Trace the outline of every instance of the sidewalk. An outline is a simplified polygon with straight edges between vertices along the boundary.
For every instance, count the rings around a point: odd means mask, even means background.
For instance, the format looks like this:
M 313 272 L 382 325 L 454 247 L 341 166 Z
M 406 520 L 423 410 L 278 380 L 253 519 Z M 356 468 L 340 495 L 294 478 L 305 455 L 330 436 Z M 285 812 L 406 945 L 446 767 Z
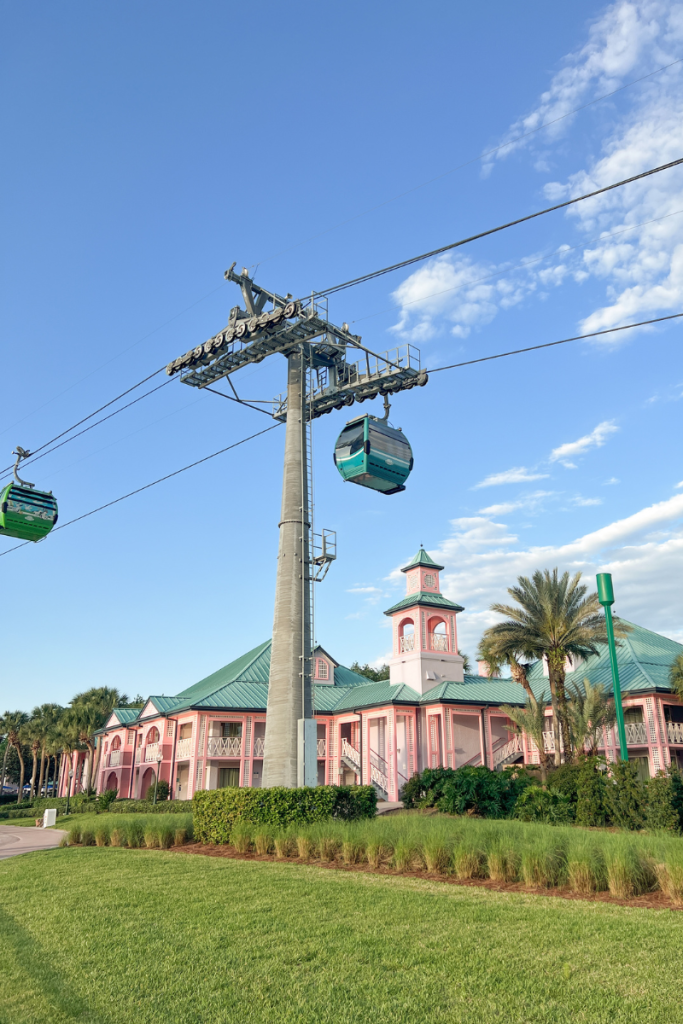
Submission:
M 6 858 L 24 853 L 33 852 L 50 849 L 57 847 L 66 832 L 60 829 L 45 829 L 33 827 L 23 827 L 4 825 L 0 827 L 0 859 Z

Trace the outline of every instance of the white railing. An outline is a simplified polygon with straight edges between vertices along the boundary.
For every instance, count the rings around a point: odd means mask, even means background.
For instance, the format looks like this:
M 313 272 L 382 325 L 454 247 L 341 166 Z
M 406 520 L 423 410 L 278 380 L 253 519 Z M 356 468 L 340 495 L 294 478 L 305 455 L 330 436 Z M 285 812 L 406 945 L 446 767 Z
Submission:
M 136 749 L 135 758 L 135 762 L 136 764 L 140 763 L 141 759 L 141 748 L 139 745 Z
M 399 643 L 400 653 L 403 653 L 413 651 L 415 647 L 415 634 L 406 634 L 400 638 Z
M 430 641 L 430 646 L 432 650 L 437 651 L 447 652 L 449 649 L 448 636 L 444 633 L 429 633 Z
M 176 747 L 176 760 L 180 760 L 190 758 L 192 754 L 193 738 L 191 737 L 186 737 L 179 740 Z
M 120 766 L 122 757 L 122 752 L 119 748 L 111 751 L 109 755 L 109 762 L 108 760 L 109 767 L 115 767 Z
M 373 764 L 371 764 L 371 781 L 379 786 L 384 792 L 388 793 L 389 789 L 388 776 Z
M 625 725 L 625 728 L 627 744 L 647 744 L 648 741 L 646 728 L 643 723 L 631 723 Z
M 359 753 L 346 739 L 342 739 L 342 756 L 346 756 L 351 761 L 360 769 L 361 763 L 361 758 Z
M 158 760 L 158 756 L 161 752 L 161 744 L 158 742 L 146 744 L 144 758 L 145 762 L 153 762 Z
M 667 729 L 669 741 L 673 743 L 683 743 L 683 723 L 667 722 Z
M 495 767 L 511 755 L 523 752 L 522 736 L 516 735 L 511 740 L 494 750 L 493 755 L 493 762 Z
M 254 743 L 253 754 L 254 757 L 263 757 L 265 752 L 264 738 L 260 737 L 255 739 Z
M 317 753 L 318 757 L 326 757 L 326 741 L 323 737 L 323 739 L 317 739 Z
M 233 736 L 235 737 L 210 737 L 208 740 L 208 750 L 207 752 L 209 756 L 237 757 L 241 756 L 241 750 L 242 742 L 241 737 Z
M 554 736 L 552 732 L 544 731 L 543 735 L 544 741 L 544 752 L 554 752 L 555 746 Z M 530 748 L 534 752 L 538 752 L 538 747 L 533 739 L 529 737 Z

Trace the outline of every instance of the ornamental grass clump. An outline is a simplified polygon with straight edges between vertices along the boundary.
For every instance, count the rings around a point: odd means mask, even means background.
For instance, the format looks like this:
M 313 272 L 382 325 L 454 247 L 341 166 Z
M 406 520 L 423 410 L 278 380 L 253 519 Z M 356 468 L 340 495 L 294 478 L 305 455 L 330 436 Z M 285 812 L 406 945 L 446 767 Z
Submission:
M 177 847 L 185 846 L 189 841 L 188 830 L 182 826 L 181 828 L 176 828 L 174 834 L 174 840 L 173 845 Z
M 655 865 L 655 872 L 659 886 L 666 896 L 671 900 L 674 905 L 679 907 L 683 906 L 683 857 L 679 854 L 674 854 L 666 858 L 666 862 Z
M 67 837 L 69 846 L 76 845 L 81 843 L 81 827 L 77 824 L 73 824 L 70 829 Z
M 266 855 L 271 853 L 273 849 L 273 837 L 270 830 L 261 828 L 254 833 L 253 840 L 255 848 L 257 854 L 262 855 Z
M 521 859 L 519 852 L 508 842 L 503 839 L 492 839 L 487 851 L 487 872 L 492 881 L 508 883 L 518 881 Z
M 149 825 L 145 827 L 144 836 L 144 844 L 147 849 L 159 849 L 159 835 L 157 830 L 153 826 Z
M 587 837 L 576 837 L 572 842 L 567 857 L 567 878 L 570 889 L 577 894 L 583 895 L 606 890 L 608 886 L 606 865 L 603 850 L 591 839 Z
M 339 839 L 333 835 L 328 835 L 321 838 L 319 842 L 319 851 L 321 860 L 332 864 L 336 859 L 341 845 Z
M 113 847 L 127 847 L 127 838 L 125 829 L 118 827 L 112 829 L 110 837 L 110 845 Z
M 110 837 L 109 834 L 109 828 L 105 825 L 100 825 L 95 832 L 95 840 L 98 847 L 108 846 Z
M 432 873 L 443 875 L 448 874 L 451 869 L 451 864 L 453 852 L 452 845 L 439 836 L 435 836 L 427 839 L 424 843 L 422 849 L 422 853 L 427 870 Z
M 392 861 L 393 867 L 399 872 L 405 872 L 413 869 L 416 851 L 412 843 L 403 838 L 400 838 L 395 842 Z
M 126 831 L 127 845 L 131 848 L 141 848 L 144 844 L 144 819 L 137 821 L 131 821 L 126 824 Z
M 84 846 L 94 846 L 96 842 L 95 832 L 91 829 L 84 829 L 81 833 L 81 844 Z
M 611 894 L 618 898 L 627 899 L 637 896 L 654 888 L 657 878 L 652 858 L 634 842 L 620 837 L 615 837 L 613 842 L 605 844 L 605 857 L 608 887 Z
M 562 884 L 566 877 L 566 855 L 560 840 L 554 834 L 546 835 L 540 833 L 534 836 L 527 832 L 526 841 L 521 856 L 520 874 L 525 884 L 535 888 L 549 888 L 556 887 Z
M 471 841 L 463 841 L 455 847 L 452 858 L 453 870 L 458 880 L 467 880 L 485 876 L 485 853 Z
M 365 844 L 357 839 L 347 839 L 342 842 L 342 859 L 345 865 L 352 865 L 360 863 L 365 860 Z
M 242 822 L 237 824 L 233 829 L 231 833 L 231 844 L 239 854 L 246 854 L 251 851 L 252 843 L 252 827 L 247 824 Z
M 294 856 L 298 853 L 296 843 L 288 832 L 282 832 L 275 835 L 274 840 L 275 854 L 278 859 L 285 859 Z
M 309 862 L 313 857 L 315 853 L 315 843 L 309 834 L 301 834 L 296 837 L 297 850 L 299 858 L 304 862 Z
M 160 848 L 165 849 L 169 849 L 174 843 L 174 830 L 172 826 L 165 823 L 158 827 L 159 842 Z

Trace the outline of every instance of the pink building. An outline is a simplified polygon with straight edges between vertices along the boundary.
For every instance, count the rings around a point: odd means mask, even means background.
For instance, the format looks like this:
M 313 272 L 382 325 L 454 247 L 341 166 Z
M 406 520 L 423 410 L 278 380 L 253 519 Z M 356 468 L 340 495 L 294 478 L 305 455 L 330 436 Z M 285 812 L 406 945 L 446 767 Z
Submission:
M 465 609 L 441 595 L 439 574 L 442 568 L 422 549 L 402 571 L 406 574 L 406 597 L 385 612 L 392 620 L 393 649 L 389 680 L 374 683 L 340 665 L 325 649 L 317 648 L 313 656 L 314 703 L 318 737 L 318 784 L 373 783 L 380 799 L 396 801 L 406 780 L 426 767 L 476 765 L 499 769 L 511 763 L 538 763 L 538 750 L 528 738 L 514 735 L 500 705 L 525 705 L 525 690 L 511 680 L 466 674 L 457 643 L 457 615 Z M 172 798 L 189 799 L 198 789 L 261 785 L 271 642 L 266 642 L 174 697 L 150 696 L 142 710 L 115 709 L 98 736 L 95 785 L 99 792 L 116 788 L 120 797 L 143 798 L 157 774 L 169 783 Z M 618 651 L 630 759 L 637 760 L 643 775 L 650 775 L 676 761 L 683 767 L 683 706 L 671 692 L 668 681 L 669 668 L 683 646 L 636 625 Z M 608 650 L 580 664 L 569 666 L 568 683 L 588 678 L 611 689 Z M 540 661 L 530 668 L 529 677 L 536 695 L 548 694 L 547 673 Z M 84 753 L 73 754 L 73 793 L 84 783 Z M 602 750 L 611 761 L 618 757 L 618 742 L 613 729 L 603 735 Z M 553 749 L 550 717 L 545 749 Z M 68 778 L 63 770 L 60 795 L 66 795 Z

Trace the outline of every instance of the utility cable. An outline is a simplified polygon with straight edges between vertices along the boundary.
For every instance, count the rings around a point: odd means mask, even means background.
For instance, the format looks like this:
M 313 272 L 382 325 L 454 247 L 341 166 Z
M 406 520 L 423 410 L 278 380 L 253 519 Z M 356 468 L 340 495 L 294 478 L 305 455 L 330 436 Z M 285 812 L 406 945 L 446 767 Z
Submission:
M 608 93 L 602 95 L 566 113 L 552 119 L 520 135 L 482 153 L 430 179 L 412 187 L 325 229 L 252 265 L 254 271 L 253 278 L 259 266 L 343 226 L 415 192 L 460 170 L 508 148 L 513 146 L 543 129 L 584 110 L 591 106 L 682 62 L 682 57 L 645 75 L 629 82 Z
M 42 445 L 30 454 L 32 457 L 43 451 L 47 447 L 66 435 L 76 428 L 124 397 L 163 371 L 166 367 L 162 367 L 140 381 L 83 418 Z M 13 468 L 13 463 L 1 470 L 0 473 L 4 473 Z M 152 389 L 148 394 L 159 389 Z
M 683 312 L 648 320 L 567 338 L 556 341 L 509 351 L 445 366 L 427 370 L 426 373 L 434 373 L 510 356 L 564 344 L 578 340 L 582 340 L 590 338 L 671 320 L 683 317 Z
M 210 455 L 196 461 L 151 482 L 71 520 L 54 528 L 44 539 L 65 528 L 108 508 L 197 466 L 262 435 L 282 425 L 279 421 L 265 429 L 240 440 Z M 26 545 L 37 543 L 33 541 L 25 541 L 0 554 L 0 558 Z
M 683 157 L 612 184 L 514 220 L 427 252 L 323 290 L 315 291 L 301 300 L 313 299 L 331 295 L 365 282 L 444 253 L 466 244 L 531 220 L 551 212 L 568 207 L 574 204 L 599 195 L 679 165 L 683 163 Z

